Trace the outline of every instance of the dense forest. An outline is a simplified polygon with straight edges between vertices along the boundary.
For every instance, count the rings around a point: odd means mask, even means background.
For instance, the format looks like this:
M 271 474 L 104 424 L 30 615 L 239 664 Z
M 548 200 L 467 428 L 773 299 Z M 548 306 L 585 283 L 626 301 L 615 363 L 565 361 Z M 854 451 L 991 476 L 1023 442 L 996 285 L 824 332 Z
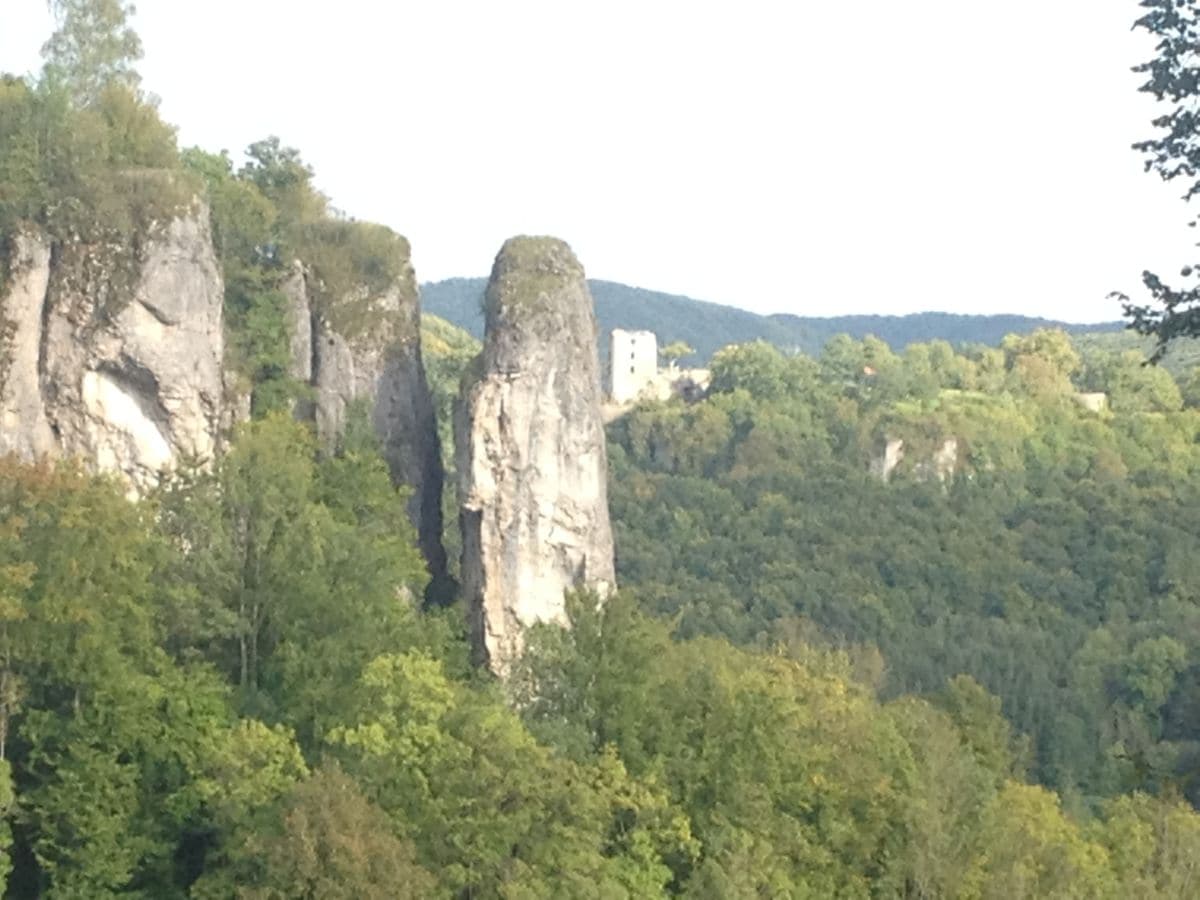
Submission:
M 33 224 L 62 241 L 88 236 L 118 248 L 135 245 L 141 228 L 202 196 L 208 202 L 224 270 L 231 365 L 253 390 L 252 416 L 212 466 L 187 466 L 135 503 L 118 483 L 66 463 L 0 461 L 0 877 L 12 898 L 644 898 L 648 897 L 1189 898 L 1200 877 L 1200 614 L 1196 514 L 1200 479 L 1200 377 L 1142 365 L 1144 352 L 1080 344 L 1054 329 L 1008 337 L 997 347 L 918 343 L 898 353 L 878 338 L 833 337 L 815 357 L 748 342 L 716 354 L 711 395 L 695 403 L 643 404 L 610 426 L 610 485 L 621 593 L 572 598 L 572 629 L 539 628 L 516 674 L 504 685 L 469 666 L 461 609 L 421 607 L 427 572 L 370 428 L 358 419 L 330 451 L 287 412 L 302 392 L 287 376 L 279 281 L 296 254 L 311 260 L 326 290 L 388 274 L 400 237 L 334 215 L 298 152 L 271 138 L 253 145 L 240 167 L 227 155 L 180 149 L 130 68 L 138 47 L 120 0 L 62 0 L 42 77 L 0 79 L 0 241 Z M 423 338 L 442 423 L 475 347 L 470 336 L 430 317 Z M 885 479 L 871 470 L 887 441 L 904 440 L 904 459 Z M 1080 390 L 1108 394 L 1098 413 L 1078 405 Z M 932 463 L 949 438 L 957 442 L 953 466 Z
M 713 360 L 714 393 L 701 404 L 640 408 L 613 427 L 613 501 L 622 582 L 647 609 L 671 619 L 679 635 L 719 635 L 740 645 L 768 648 L 798 641 L 847 652 L 867 682 L 885 697 L 936 693 L 950 678 L 967 673 L 1000 699 L 1009 722 L 1031 741 L 1024 762 L 1036 780 L 1060 790 L 1079 810 L 1125 790 L 1170 788 L 1197 799 L 1196 649 L 1193 593 L 1200 424 L 1192 382 L 1186 395 L 1165 370 L 1144 367 L 1138 353 L 1079 355 L 1062 332 L 1038 332 L 965 357 L 944 344 L 914 345 L 900 357 L 875 340 L 835 339 L 820 358 L 785 357 L 763 343 L 727 348 Z M 868 471 L 888 440 L 904 440 L 904 459 L 886 482 Z M 1078 389 L 1107 392 L 1108 409 L 1095 414 L 1075 402 Z M 952 470 L 937 470 L 933 457 L 950 439 L 958 447 Z

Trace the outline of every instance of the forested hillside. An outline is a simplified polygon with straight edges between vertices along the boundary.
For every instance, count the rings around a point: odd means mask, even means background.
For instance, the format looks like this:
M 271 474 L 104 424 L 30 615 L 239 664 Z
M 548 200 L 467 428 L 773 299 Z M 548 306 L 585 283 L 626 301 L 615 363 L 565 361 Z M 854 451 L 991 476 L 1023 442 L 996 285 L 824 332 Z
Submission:
M 813 315 L 804 316 L 785 314 L 764 316 L 733 307 L 595 279 L 588 282 L 595 301 L 602 357 L 608 356 L 607 333 L 616 328 L 654 331 L 662 344 L 681 340 L 696 351 L 682 360 L 686 364 L 704 362 L 726 344 L 764 340 L 788 352 L 819 353 L 827 341 L 841 333 L 860 339 L 872 334 L 899 352 L 910 343 L 944 339 L 956 345 L 977 343 L 994 346 L 1006 335 L 1027 333 L 1039 328 L 1060 327 L 1074 334 L 1119 332 L 1120 324 L 1075 325 L 1016 315 L 968 315 L 932 312 L 898 316 L 862 315 L 826 316 L 817 302 L 811 308 Z M 422 285 L 422 300 L 425 310 L 452 323 L 479 338 L 483 335 L 482 297 L 486 280 L 477 278 L 456 278 Z
M 645 608 L 672 621 L 680 636 L 713 635 L 764 649 L 800 642 L 846 651 L 859 676 L 886 697 L 934 693 L 965 672 L 1001 699 L 1006 717 L 1030 742 L 1023 760 L 1036 780 L 1062 791 L 1080 811 L 1128 790 L 1178 791 L 1200 800 L 1200 733 L 1195 729 L 1200 666 L 1196 527 L 1199 422 L 1193 378 L 1184 393 L 1163 369 L 1146 368 L 1138 352 L 1078 354 L 1062 332 L 1038 332 L 965 357 L 944 344 L 913 345 L 899 357 L 878 341 L 833 340 L 819 358 L 785 357 L 764 343 L 728 348 L 713 359 L 714 394 L 696 406 L 644 406 L 613 426 L 613 509 L 618 528 L 619 577 Z M 868 471 L 888 440 L 904 440 L 904 459 L 886 482 Z M 1108 410 L 1096 414 L 1077 404 L 1075 390 L 1107 391 Z M 938 472 L 933 458 L 951 439 L 958 449 L 951 470 Z
M 0 78 L 0 245 L 36 229 L 57 249 L 85 240 L 123 259 L 180 210 L 208 209 L 223 276 L 229 372 L 250 403 L 214 458 L 189 460 L 136 499 L 117 478 L 86 474 L 83 462 L 0 458 L 0 886 L 9 898 L 247 898 L 954 898 L 1193 898 L 1200 875 L 1200 691 L 1199 380 L 1142 365 L 1141 352 L 1078 346 L 1051 329 L 960 352 L 941 340 L 893 351 L 882 340 L 832 337 L 814 357 L 751 341 L 716 353 L 711 394 L 695 403 L 643 404 L 609 427 L 610 493 L 622 590 L 608 598 L 570 597 L 571 629 L 539 625 L 508 682 L 470 666 L 461 607 L 422 603 L 429 575 L 366 411 L 352 408 L 336 443 L 324 446 L 297 413 L 310 398 L 287 364 L 291 331 L 280 286 L 298 255 L 311 261 L 318 296 L 393 276 L 404 241 L 386 229 L 336 216 L 298 151 L 271 137 L 250 145 L 241 165 L 228 154 L 183 149 L 135 78 L 138 43 L 121 0 L 59 0 L 59 25 L 39 78 Z M 477 348 L 468 334 L 428 317 L 421 335 L 442 429 Z M 904 441 L 904 458 L 885 478 L 870 473 L 888 442 Z M 1077 403 L 1078 390 L 1107 392 L 1107 407 L 1092 413 Z M 372 310 L 351 306 L 356 327 L 373 328 Z M 707 340 L 724 343 L 742 334 L 715 324 Z M 8 352 L 7 308 L 0 306 L 0 351 Z
M 631 896 L 1186 897 L 1200 851 L 1200 819 L 1191 808 L 1195 646 L 1193 544 L 1196 415 L 1160 371 L 1104 357 L 1086 364 L 1112 392 L 1112 417 L 1080 413 L 1065 375 L 1074 360 L 1064 339 L 1046 334 L 970 360 L 931 346 L 895 360 L 879 343 L 841 341 L 817 362 L 754 344 L 726 351 L 717 362 L 717 393 L 697 405 L 646 406 L 613 427 L 613 503 L 625 589 L 598 612 L 592 597 L 575 601 L 572 631 L 544 627 L 507 690 L 469 669 L 459 610 L 424 611 L 414 604 L 424 580 L 411 529 L 366 430 L 354 428 L 336 455 L 318 453 L 306 428 L 274 413 L 244 427 L 214 472 L 185 472 L 143 503 L 130 505 L 117 485 L 69 469 L 4 463 L 0 476 L 0 573 L 3 577 L 3 726 L 11 896 L 175 897 Z M 877 428 L 911 440 L 913 469 L 882 485 L 864 475 Z M 922 452 L 951 430 L 972 448 L 947 484 L 917 476 Z

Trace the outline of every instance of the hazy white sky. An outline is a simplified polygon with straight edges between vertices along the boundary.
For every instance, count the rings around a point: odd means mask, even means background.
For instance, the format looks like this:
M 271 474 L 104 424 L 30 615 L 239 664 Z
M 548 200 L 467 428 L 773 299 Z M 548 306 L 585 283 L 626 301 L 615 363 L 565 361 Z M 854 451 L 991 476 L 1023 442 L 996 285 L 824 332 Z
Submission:
M 420 279 L 486 274 L 502 240 L 516 233 L 552 233 L 571 242 L 590 275 L 768 312 L 826 315 L 850 312 L 1017 312 L 1086 321 L 1120 317 L 1108 291 L 1137 289 L 1143 267 L 1172 274 L 1195 255 L 1181 188 L 1144 174 L 1130 143 L 1149 134 L 1154 109 L 1128 68 L 1151 52 L 1148 39 L 1129 30 L 1140 9 L 1136 0 L 919 0 L 679 2 L 672 0 L 467 0 L 298 2 L 294 0 L 140 0 L 135 24 L 147 48 L 141 71 L 184 143 L 236 152 L 270 133 L 299 148 L 336 206 L 358 218 L 382 221 L 410 238 Z M 50 25 L 43 0 L 0 0 L 0 71 L 34 71 Z

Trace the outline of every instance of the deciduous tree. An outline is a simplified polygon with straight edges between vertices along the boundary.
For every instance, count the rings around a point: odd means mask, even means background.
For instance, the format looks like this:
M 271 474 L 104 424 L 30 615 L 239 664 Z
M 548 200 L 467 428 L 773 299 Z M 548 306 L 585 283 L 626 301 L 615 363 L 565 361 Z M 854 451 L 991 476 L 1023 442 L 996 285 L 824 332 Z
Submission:
M 1144 155 L 1147 170 L 1157 172 L 1164 181 L 1181 180 L 1186 187 L 1183 197 L 1189 202 L 1200 193 L 1200 72 L 1195 51 L 1200 42 L 1200 0 L 1140 0 L 1145 11 L 1134 26 L 1158 38 L 1155 57 L 1134 70 L 1148 76 L 1140 90 L 1169 105 L 1168 111 L 1154 120 L 1157 135 L 1134 146 Z M 1146 271 L 1142 279 L 1153 303 L 1137 303 L 1120 293 L 1132 328 L 1156 338 L 1155 360 L 1161 358 L 1172 338 L 1200 335 L 1200 287 L 1194 283 L 1195 264 L 1183 268 L 1184 286 L 1173 286 L 1157 274 Z
M 88 106 L 96 102 L 107 88 L 115 84 L 136 91 L 141 79 L 133 66 L 142 56 L 141 40 L 128 22 L 136 9 L 124 0 L 53 0 L 51 6 L 57 17 L 58 27 L 43 48 L 46 79 L 64 84 L 77 106 Z

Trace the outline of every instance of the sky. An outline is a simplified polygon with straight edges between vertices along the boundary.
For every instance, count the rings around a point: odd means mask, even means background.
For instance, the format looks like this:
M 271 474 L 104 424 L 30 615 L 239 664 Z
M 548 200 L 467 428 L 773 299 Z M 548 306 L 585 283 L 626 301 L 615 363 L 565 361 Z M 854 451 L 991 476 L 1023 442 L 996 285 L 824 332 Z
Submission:
M 1171 275 L 1197 256 L 1182 187 L 1146 174 L 1131 144 L 1150 135 L 1155 106 L 1129 68 L 1152 53 L 1150 38 L 1131 31 L 1138 0 L 915 0 L 679 2 L 675 0 L 416 0 L 306 3 L 289 0 L 140 0 L 134 22 L 147 51 L 139 70 L 183 144 L 235 153 L 271 133 L 299 149 L 336 207 L 356 218 L 382 222 L 410 238 L 420 280 L 487 274 L 503 239 L 515 234 L 551 234 L 569 241 L 591 276 L 771 313 L 814 315 L 917 312 L 1018 313 L 1082 322 L 1120 318 L 1113 290 L 1138 291 L 1143 268 Z M 0 0 L 0 71 L 34 72 L 51 25 L 44 0 Z

